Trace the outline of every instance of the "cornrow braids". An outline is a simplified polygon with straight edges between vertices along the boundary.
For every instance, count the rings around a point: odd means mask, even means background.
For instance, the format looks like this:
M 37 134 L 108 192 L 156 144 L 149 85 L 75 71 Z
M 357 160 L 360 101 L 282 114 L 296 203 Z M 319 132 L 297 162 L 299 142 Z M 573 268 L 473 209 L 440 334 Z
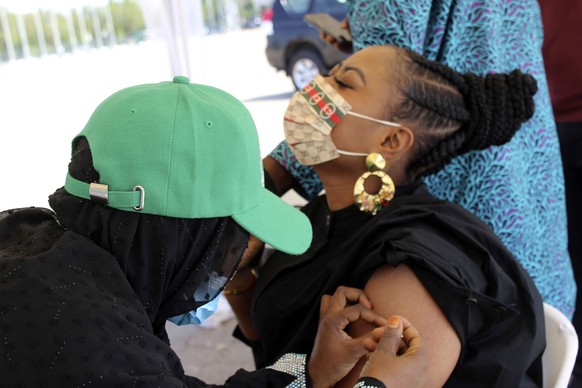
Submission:
M 404 100 L 395 110 L 394 116 L 401 120 L 409 120 L 417 122 L 421 133 L 415 155 L 408 169 L 409 176 L 414 179 L 438 172 L 454 157 L 475 150 L 482 150 L 494 145 L 501 145 L 507 143 L 524 122 L 533 116 L 534 110 L 533 96 L 537 90 L 537 83 L 533 77 L 516 70 L 508 74 L 491 74 L 481 77 L 471 73 L 463 75 L 440 63 L 431 61 L 412 51 L 403 49 L 408 59 L 400 85 Z
M 425 175 L 442 168 L 450 160 L 444 156 L 455 154 L 460 147 L 465 143 L 466 133 L 457 130 L 462 124 L 470 119 L 470 114 L 466 107 L 463 96 L 455 82 L 460 82 L 459 75 L 448 68 L 443 68 L 437 63 L 429 61 L 424 67 L 423 57 L 411 51 L 403 49 L 406 58 L 399 85 L 400 90 L 404 98 L 401 103 L 393 112 L 396 121 L 414 121 L 417 125 L 419 132 L 416 137 L 417 143 L 414 155 L 408 169 L 409 176 L 413 179 Z

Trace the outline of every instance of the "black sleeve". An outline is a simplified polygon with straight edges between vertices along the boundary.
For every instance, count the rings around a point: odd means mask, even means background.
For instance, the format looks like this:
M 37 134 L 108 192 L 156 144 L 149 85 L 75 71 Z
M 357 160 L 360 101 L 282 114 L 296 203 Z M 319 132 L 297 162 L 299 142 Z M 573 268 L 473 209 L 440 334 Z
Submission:
M 193 388 L 200 388 L 204 387 L 215 388 L 242 388 L 247 387 L 251 388 L 274 387 L 286 387 L 292 383 L 296 386 L 310 388 L 311 383 L 306 372 L 306 356 L 301 354 L 286 354 L 279 359 L 274 365 L 251 372 L 240 369 L 222 385 L 207 384 L 197 378 L 187 375 L 185 381 L 188 387 Z
M 262 355 L 261 342 L 259 341 L 251 341 L 246 338 L 240 329 L 241 328 L 237 325 L 232 335 L 235 338 L 242 342 L 251 348 L 256 368 L 258 369 L 266 367 L 264 359 Z

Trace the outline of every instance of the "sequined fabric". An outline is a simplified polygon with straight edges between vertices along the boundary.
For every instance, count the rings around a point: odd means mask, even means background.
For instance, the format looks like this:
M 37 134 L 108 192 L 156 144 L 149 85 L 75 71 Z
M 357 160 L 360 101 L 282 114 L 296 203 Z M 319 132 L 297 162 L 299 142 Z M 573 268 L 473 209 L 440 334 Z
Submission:
M 536 0 L 487 1 L 453 0 L 418 1 L 396 0 L 350 0 L 348 4 L 349 20 L 356 50 L 371 45 L 391 44 L 410 48 L 433 60 L 445 63 L 458 71 L 482 74 L 493 72 L 509 72 L 517 67 L 537 78 L 539 90 L 535 97 L 537 113 L 506 145 L 464 155 L 455 159 L 440 172 L 426 179 L 429 189 L 435 196 L 458 203 L 488 223 L 533 278 L 545 302 L 557 307 L 569 317 L 573 314 L 576 291 L 567 245 L 566 218 L 562 168 L 559 146 L 551 109 L 541 52 L 542 30 L 539 8 Z M 312 197 L 318 194 L 322 188 L 313 169 L 298 164 L 287 145 L 282 143 L 270 154 L 299 180 L 305 193 Z
M 291 388 L 302 388 L 306 387 L 306 355 L 304 354 L 289 353 L 284 355 L 275 363 L 267 368 L 288 374 L 294 377 L 296 379 L 286 387 Z

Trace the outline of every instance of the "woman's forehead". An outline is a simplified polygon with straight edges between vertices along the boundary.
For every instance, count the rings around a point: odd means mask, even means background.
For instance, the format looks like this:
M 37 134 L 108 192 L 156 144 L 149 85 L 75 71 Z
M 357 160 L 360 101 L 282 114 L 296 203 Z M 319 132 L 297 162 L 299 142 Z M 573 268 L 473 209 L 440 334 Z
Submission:
M 390 75 L 395 67 L 394 65 L 399 58 L 397 48 L 390 46 L 370 46 L 359 51 L 344 61 L 344 66 L 351 66 L 359 68 L 363 72 L 373 77 L 381 75 Z
M 350 61 L 355 62 L 372 62 L 371 65 L 375 64 L 374 62 L 386 61 L 390 62 L 395 60 L 397 56 L 398 48 L 391 46 L 371 46 L 363 49 L 357 52 L 348 58 L 346 62 Z M 379 65 L 381 63 L 376 63 Z

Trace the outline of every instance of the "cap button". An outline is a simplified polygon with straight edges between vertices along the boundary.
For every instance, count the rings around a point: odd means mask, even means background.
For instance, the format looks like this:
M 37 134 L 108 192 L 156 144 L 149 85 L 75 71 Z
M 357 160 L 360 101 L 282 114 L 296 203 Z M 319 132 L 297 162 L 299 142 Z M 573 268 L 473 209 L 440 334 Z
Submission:
M 173 81 L 174 83 L 189 84 L 190 82 L 188 77 L 184 76 L 175 76 L 173 79 Z

